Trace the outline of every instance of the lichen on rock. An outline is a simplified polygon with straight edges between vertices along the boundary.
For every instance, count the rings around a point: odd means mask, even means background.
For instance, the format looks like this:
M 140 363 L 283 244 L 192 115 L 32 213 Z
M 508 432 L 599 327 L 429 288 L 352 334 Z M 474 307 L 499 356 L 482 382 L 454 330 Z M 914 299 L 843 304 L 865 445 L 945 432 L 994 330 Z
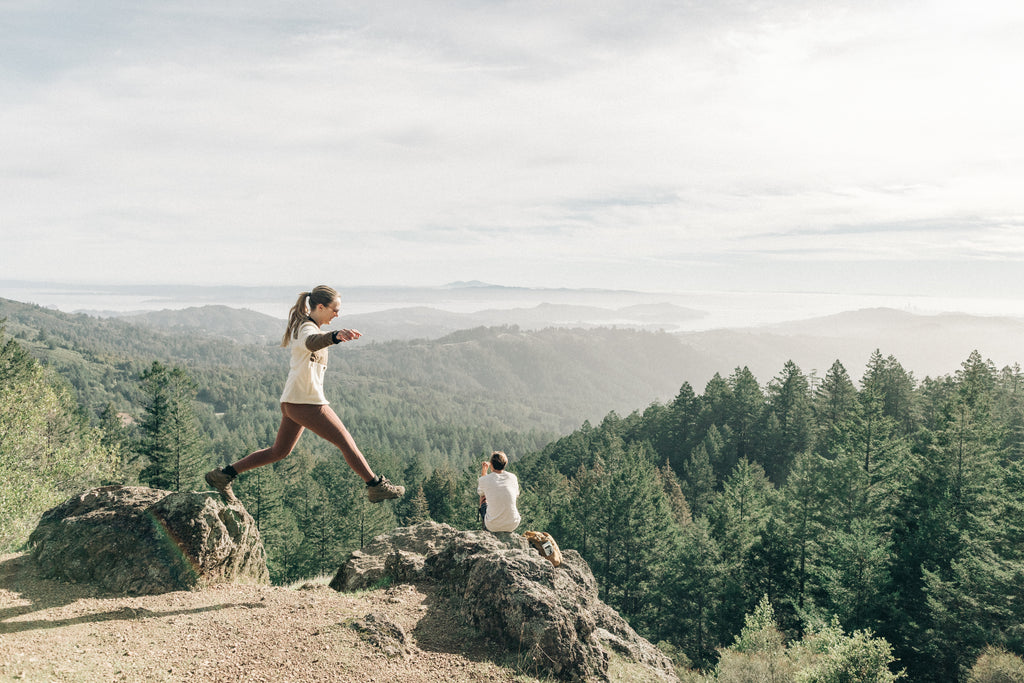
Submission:
M 215 495 L 208 493 L 163 491 L 144 487 L 110 486 L 88 490 L 45 512 L 29 539 L 31 557 L 40 577 L 93 585 L 105 591 L 122 594 L 141 595 L 195 589 L 218 583 L 269 583 L 265 551 L 254 520 L 240 503 L 225 504 Z
M 465 624 L 514 652 L 531 672 L 564 680 L 607 680 L 610 649 L 645 668 L 652 680 L 677 681 L 670 660 L 638 634 L 615 611 L 599 600 L 595 578 L 583 558 L 575 550 L 562 551 L 562 564 L 556 568 L 538 554 L 521 535 L 513 533 L 494 534 L 484 531 L 459 531 L 450 526 L 428 521 L 380 536 L 362 550 L 353 552 L 336 574 L 330 586 L 338 590 L 359 590 L 386 582 L 429 583 L 436 585 Z

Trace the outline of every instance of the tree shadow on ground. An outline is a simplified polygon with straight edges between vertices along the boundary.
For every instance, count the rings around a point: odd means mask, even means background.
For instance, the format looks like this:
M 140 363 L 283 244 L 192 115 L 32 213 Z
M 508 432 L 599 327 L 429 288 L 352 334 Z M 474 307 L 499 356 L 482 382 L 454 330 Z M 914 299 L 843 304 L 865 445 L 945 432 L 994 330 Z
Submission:
M 19 618 L 32 613 L 61 608 L 82 600 L 110 600 L 123 599 L 130 596 L 106 592 L 92 586 L 38 578 L 29 556 L 24 554 L 9 556 L 0 561 L 0 593 L 8 593 L 21 598 L 2 597 L 0 603 L 0 627 L 0 635 L 42 629 L 50 629 L 82 623 L 95 623 L 114 620 L 124 620 L 129 621 L 154 618 L 166 618 L 180 615 L 200 613 L 238 606 L 230 603 L 187 609 L 156 611 L 144 607 L 120 606 L 116 609 L 93 612 L 69 618 L 24 620 Z M 247 603 L 239 606 L 254 608 L 265 606 L 258 603 Z M 22 604 L 3 605 L 11 602 Z

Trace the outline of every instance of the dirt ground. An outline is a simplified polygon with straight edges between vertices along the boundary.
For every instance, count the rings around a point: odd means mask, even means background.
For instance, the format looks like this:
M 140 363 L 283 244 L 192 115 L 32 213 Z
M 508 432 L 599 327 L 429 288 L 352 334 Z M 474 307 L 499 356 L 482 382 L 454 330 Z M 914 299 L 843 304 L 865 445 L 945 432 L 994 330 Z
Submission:
M 442 681 L 536 681 L 508 667 L 515 653 L 493 656 L 495 645 L 473 635 L 445 612 L 429 588 L 404 585 L 356 594 L 341 594 L 317 582 L 295 588 L 235 585 L 141 597 L 106 596 L 86 586 L 36 579 L 27 555 L 0 555 L 0 680 L 51 681 L 250 681 L 334 681 L 435 683 Z M 370 636 L 353 626 L 367 621 L 367 614 L 397 624 L 408 637 L 405 641 Z

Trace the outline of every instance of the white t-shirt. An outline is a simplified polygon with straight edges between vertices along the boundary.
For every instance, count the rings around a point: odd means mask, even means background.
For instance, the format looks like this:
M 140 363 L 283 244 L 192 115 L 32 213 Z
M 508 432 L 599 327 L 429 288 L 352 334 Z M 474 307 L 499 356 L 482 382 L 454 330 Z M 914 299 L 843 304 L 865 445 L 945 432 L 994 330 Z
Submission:
M 328 359 L 328 348 L 313 352 L 306 348 L 306 338 L 313 334 L 319 334 L 319 328 L 312 320 L 301 324 L 297 332 L 297 337 L 290 340 L 289 347 L 291 351 L 290 370 L 279 402 L 303 404 L 325 405 L 329 403 L 324 394 L 323 381 Z
M 516 505 L 516 501 L 520 491 L 517 478 L 514 474 L 503 470 L 499 472 L 492 472 L 478 479 L 478 494 L 485 496 L 487 506 L 484 521 L 486 528 L 493 532 L 503 531 L 510 532 L 515 530 L 521 522 L 521 517 Z

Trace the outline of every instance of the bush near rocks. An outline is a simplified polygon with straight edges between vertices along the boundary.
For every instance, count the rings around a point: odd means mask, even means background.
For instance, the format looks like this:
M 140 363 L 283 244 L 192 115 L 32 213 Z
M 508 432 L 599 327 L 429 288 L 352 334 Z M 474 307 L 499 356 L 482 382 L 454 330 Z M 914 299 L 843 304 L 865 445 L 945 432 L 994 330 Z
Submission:
M 217 583 L 269 583 L 265 552 L 255 522 L 240 503 L 224 504 L 215 493 L 173 492 L 142 487 L 110 486 L 88 490 L 45 512 L 29 539 L 30 555 L 41 577 L 94 585 L 104 591 L 121 594 L 141 595 L 194 589 Z

